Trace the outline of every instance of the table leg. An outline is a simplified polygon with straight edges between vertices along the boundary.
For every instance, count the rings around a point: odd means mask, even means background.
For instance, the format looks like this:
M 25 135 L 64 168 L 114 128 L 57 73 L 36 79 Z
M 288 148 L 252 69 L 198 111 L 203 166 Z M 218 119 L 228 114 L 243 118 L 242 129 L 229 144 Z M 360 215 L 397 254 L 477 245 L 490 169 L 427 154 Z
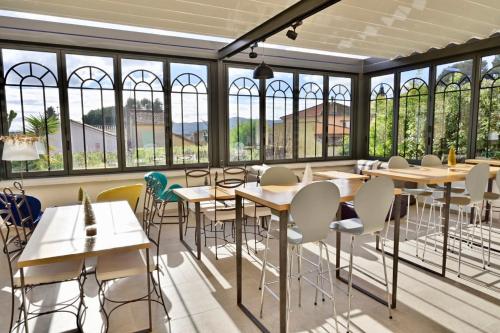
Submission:
M 201 221 L 201 215 L 200 202 L 196 202 L 195 205 L 196 226 L 196 231 L 195 229 L 196 236 L 196 240 L 197 254 L 197 259 L 200 260 L 201 258 L 201 224 L 200 219 Z
M 287 233 L 288 215 L 288 211 L 281 211 L 280 216 L 279 229 L 280 227 L 279 236 L 279 260 L 280 264 L 279 275 L 279 288 L 280 292 L 279 297 L 280 307 L 279 311 L 280 315 L 280 333 L 286 333 L 287 329 L 287 262 Z
M 236 219 L 236 228 L 235 226 L 236 232 L 236 260 L 237 282 L 237 304 L 240 305 L 242 304 L 242 199 L 240 195 L 236 195 L 235 199 Z
M 401 199 L 401 195 L 396 195 L 394 201 L 394 217 L 395 215 L 394 223 L 394 235 L 393 264 L 392 289 L 392 293 L 391 308 L 396 308 L 397 298 L 398 276 L 399 251 L 400 231 Z
M 183 209 L 184 211 L 183 205 L 183 201 L 179 199 L 178 202 L 178 206 L 179 224 L 179 238 L 182 242 L 183 238 L 183 232 L 182 228 L 183 224 Z
M 27 312 L 26 307 L 26 301 L 25 288 L 24 269 L 20 267 L 21 290 L 22 296 L 22 305 L 21 305 L 24 318 L 24 322 L 25 332 L 28 333 L 29 333 L 28 320 Z
M 487 221 L 489 224 L 489 220 L 491 212 L 491 205 L 489 200 L 487 200 L 486 204 L 485 221 Z M 493 190 L 493 178 L 490 178 L 488 181 L 487 191 L 490 192 L 494 191 Z
M 442 266 L 442 270 L 441 275 L 445 278 L 446 270 L 446 265 L 448 246 L 448 237 L 449 227 L 450 211 L 451 189 L 451 181 L 444 184 L 446 189 L 444 194 L 445 198 L 444 214 L 443 229 L 443 249 Z
M 146 259 L 147 263 L 146 264 L 147 268 L 146 275 L 147 280 L 148 296 L 148 309 L 149 327 L 149 331 L 152 332 L 152 313 L 151 304 L 152 306 L 151 299 L 151 291 L 150 270 L 150 265 L 149 248 L 146 248 Z

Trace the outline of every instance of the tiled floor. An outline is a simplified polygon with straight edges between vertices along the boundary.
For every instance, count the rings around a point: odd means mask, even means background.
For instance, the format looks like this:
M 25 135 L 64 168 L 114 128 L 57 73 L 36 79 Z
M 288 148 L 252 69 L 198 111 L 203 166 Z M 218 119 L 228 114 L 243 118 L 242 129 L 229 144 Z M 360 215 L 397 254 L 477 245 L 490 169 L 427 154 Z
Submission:
M 354 292 L 352 311 L 352 330 L 359 332 L 500 332 L 500 257 L 497 253 L 492 256 L 492 266 L 486 271 L 481 270 L 480 251 L 464 246 L 463 278 L 456 277 L 457 255 L 450 252 L 448 259 L 449 269 L 445 279 L 400 262 L 399 273 L 398 306 L 391 321 L 388 317 L 387 308 L 358 292 Z M 216 261 L 213 252 L 213 240 L 209 240 L 209 246 L 203 249 L 203 259 L 199 263 L 178 240 L 178 228 L 175 224 L 164 227 L 161 248 L 163 273 L 161 282 L 171 320 L 167 320 L 159 305 L 153 305 L 154 332 L 257 332 L 258 330 L 236 305 L 235 264 L 234 245 L 230 244 L 220 251 L 220 258 Z M 292 294 L 291 332 L 334 332 L 334 324 L 331 304 L 327 301 L 314 306 L 314 289 L 303 283 L 302 308 L 298 307 L 297 281 L 294 281 Z M 110 332 L 127 332 L 142 329 L 147 326 L 146 303 L 136 303 L 117 310 L 111 318 Z M 262 251 L 258 251 L 258 256 L 244 254 L 244 299 L 249 308 L 258 315 L 259 295 L 258 284 Z M 374 238 L 366 237 L 356 241 L 355 264 L 380 279 L 384 279 L 380 253 L 376 251 Z M 96 294 L 97 289 L 94 277 L 90 276 L 85 286 L 88 309 L 84 329 L 88 332 L 101 332 L 103 327 Z M 31 321 L 30 326 L 34 332 L 59 332 L 73 329 L 75 325 L 74 317 L 67 314 L 56 314 Z M 75 282 L 56 286 L 35 288 L 30 294 L 30 301 L 39 304 L 48 304 L 56 298 L 61 300 L 76 292 Z M 0 332 L 5 332 L 7 328 L 10 303 L 10 292 L 5 259 L 3 255 L 0 264 Z M 110 295 L 125 298 L 139 297 L 145 286 L 145 280 L 142 276 L 114 282 L 109 289 Z M 340 331 L 345 331 L 347 309 L 346 284 L 336 280 L 335 285 L 336 300 Z M 266 294 L 263 322 L 274 332 L 278 331 L 278 302 Z M 401 244 L 401 253 L 416 261 L 422 260 L 415 257 L 416 246 L 414 226 L 410 226 L 409 241 Z M 378 286 L 361 274 L 357 274 L 355 281 L 384 297 L 383 286 Z M 432 241 L 425 258 L 430 267 L 439 268 L 434 264 L 440 262 L 440 245 L 435 253 Z M 333 233 L 327 240 L 333 267 L 335 253 L 335 237 Z M 303 252 L 312 259 L 316 258 L 317 246 L 307 245 Z M 493 245 L 500 249 L 500 228 L 495 228 L 493 235 Z M 343 238 L 343 265 L 348 258 L 346 237 Z M 193 229 L 188 229 L 188 241 L 193 242 Z M 389 274 L 392 270 L 392 261 L 388 258 Z M 277 253 L 273 250 L 272 261 L 276 262 Z M 272 247 L 276 248 L 276 241 L 271 241 Z M 388 242 L 388 247 L 392 251 L 392 242 Z M 423 241 L 424 232 L 423 228 L 420 235 Z

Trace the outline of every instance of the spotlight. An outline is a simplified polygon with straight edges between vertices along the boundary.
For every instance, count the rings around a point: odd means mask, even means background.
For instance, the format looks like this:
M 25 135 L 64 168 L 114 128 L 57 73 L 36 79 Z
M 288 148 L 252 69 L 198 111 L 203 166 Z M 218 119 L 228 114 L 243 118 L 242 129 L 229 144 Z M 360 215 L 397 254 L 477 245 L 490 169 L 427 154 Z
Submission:
M 288 30 L 286 34 L 287 37 L 292 40 L 296 40 L 298 33 L 296 32 L 296 28 L 301 25 L 302 25 L 302 21 L 298 21 L 291 25 L 292 29 Z
M 258 44 L 257 43 L 253 43 L 255 44 L 251 46 L 251 52 L 249 54 L 249 58 L 253 59 L 257 58 L 258 54 L 254 51 L 255 50 L 253 49 L 258 47 Z

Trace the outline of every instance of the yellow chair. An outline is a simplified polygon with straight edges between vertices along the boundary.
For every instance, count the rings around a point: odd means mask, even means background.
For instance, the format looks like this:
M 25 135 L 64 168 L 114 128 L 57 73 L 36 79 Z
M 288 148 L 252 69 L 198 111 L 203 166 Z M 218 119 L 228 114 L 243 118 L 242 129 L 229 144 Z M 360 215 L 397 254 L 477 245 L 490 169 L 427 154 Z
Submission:
M 96 201 L 99 202 L 113 201 L 117 201 L 126 200 L 134 211 L 135 212 L 142 190 L 143 184 L 135 184 L 131 185 L 117 187 L 105 190 L 98 194 Z

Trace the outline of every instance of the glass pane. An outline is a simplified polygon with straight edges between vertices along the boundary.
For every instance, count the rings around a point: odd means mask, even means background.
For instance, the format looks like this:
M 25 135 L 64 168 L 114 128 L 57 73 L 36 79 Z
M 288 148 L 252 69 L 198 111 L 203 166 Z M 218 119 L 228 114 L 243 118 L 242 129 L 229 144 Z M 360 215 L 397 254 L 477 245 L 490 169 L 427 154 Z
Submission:
M 467 60 L 437 66 L 436 75 L 434 122 L 433 153 L 445 159 L 449 150 L 453 146 L 456 150 L 458 159 L 462 160 L 466 157 L 468 144 L 467 139 L 469 131 L 470 104 L 471 98 L 471 87 L 470 80 L 472 69 L 472 60 Z
M 260 157 L 260 143 L 259 94 L 258 81 L 253 79 L 253 70 L 232 67 L 228 69 L 229 95 L 229 139 L 230 161 L 245 161 L 258 160 Z
M 77 55 L 66 55 L 66 63 L 69 83 L 68 92 L 73 169 L 93 169 L 114 168 L 118 167 L 116 123 L 115 96 L 113 81 L 113 58 Z M 79 79 L 73 80 L 74 76 Z
M 429 68 L 422 68 L 401 73 L 401 85 L 400 90 L 399 113 L 398 136 L 398 154 L 406 159 L 419 160 L 424 156 L 426 147 L 426 137 L 428 101 L 428 88 Z
M 207 83 L 208 69 L 206 65 L 201 65 L 177 63 L 170 63 L 171 85 L 171 106 L 172 130 L 173 164 L 189 164 L 208 163 L 209 159 L 208 150 L 208 87 Z
M 388 75 L 375 77 L 371 78 L 370 111 L 370 126 L 369 149 L 369 155 L 372 157 L 389 158 L 392 154 L 392 144 L 393 140 L 392 136 L 393 122 L 393 103 L 394 93 L 393 91 L 394 77 L 393 73 Z
M 122 69 L 123 91 L 124 132 L 126 151 L 126 167 L 166 165 L 165 133 L 165 122 L 164 99 L 162 82 L 163 72 L 163 62 L 127 59 L 121 59 Z
M 328 126 L 327 156 L 350 156 L 351 115 L 352 114 L 351 109 L 351 79 L 344 77 L 329 77 L 329 81 Z
M 499 139 L 500 127 L 500 55 L 494 55 L 482 58 L 482 67 L 481 86 L 479 100 L 479 112 L 477 132 L 476 157 L 491 158 L 500 159 Z
M 323 114 L 323 76 L 319 75 L 299 74 L 299 96 L 298 119 L 298 158 L 313 158 L 322 156 Z
M 265 156 L 266 160 L 278 160 L 291 159 L 293 156 L 293 73 L 274 72 L 274 78 L 266 81 L 266 128 L 265 137 L 266 147 Z
M 10 135 L 25 134 L 38 137 L 39 141 L 36 145 L 40 156 L 39 160 L 27 162 L 12 162 L 12 172 L 26 171 L 31 172 L 46 171 L 64 170 L 63 148 L 62 142 L 59 97 L 59 92 L 57 78 L 57 58 L 55 53 L 26 51 L 9 49 L 3 49 L 2 52 L 6 86 L 5 84 L 8 131 Z

